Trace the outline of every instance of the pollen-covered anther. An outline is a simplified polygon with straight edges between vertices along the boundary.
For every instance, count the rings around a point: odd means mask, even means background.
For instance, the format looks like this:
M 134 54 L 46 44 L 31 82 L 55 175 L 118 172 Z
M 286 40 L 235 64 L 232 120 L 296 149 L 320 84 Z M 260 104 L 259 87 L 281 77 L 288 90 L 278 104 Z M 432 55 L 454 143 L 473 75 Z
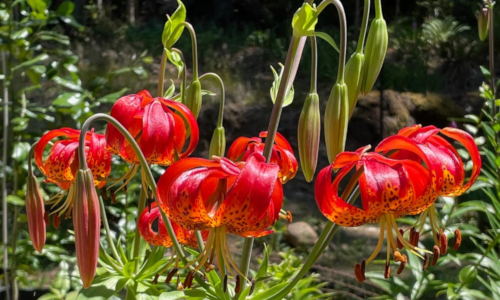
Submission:
M 435 265 L 437 262 L 440 256 L 440 248 L 436 245 L 434 245 L 433 250 L 433 258 L 431 264 L 431 266 L 435 266 Z
M 448 244 L 448 240 L 446 234 L 445 235 L 442 229 L 440 229 L 439 236 L 439 242 L 440 250 L 440 254 L 443 255 L 447 253 Z
M 355 267 L 355 272 L 356 280 L 357 278 L 358 282 L 363 283 L 364 279 L 364 275 L 361 270 L 361 266 L 360 264 L 356 264 Z
M 425 253 L 424 256 L 423 268 L 421 269 L 424 271 L 428 268 L 429 264 L 429 254 L 427 253 Z
M 415 231 L 412 236 L 410 242 L 412 246 L 417 247 L 418 245 L 419 239 L 420 237 L 420 233 L 417 231 Z
M 178 268 L 175 268 L 171 270 L 168 274 L 165 281 L 165 284 L 169 284 L 171 281 L 174 275 L 178 272 Z
M 387 261 L 385 267 L 384 276 L 387 280 L 390 276 L 391 271 L 390 267 L 390 263 L 391 262 Z
M 103 186 L 101 190 L 101 194 L 104 200 L 107 201 L 109 200 L 109 198 L 107 194 L 107 190 L 106 186 Z
M 177 286 L 177 290 L 179 290 L 180 291 L 184 289 L 184 287 L 181 281 L 180 280 L 180 276 L 181 275 L 177 274 L 177 284 L 178 282 Z
M 401 262 L 405 260 L 405 255 L 402 254 L 398 251 L 394 251 L 393 253 L 394 261 L 397 262 Z
M 210 271 L 215 270 L 215 266 L 214 265 L 209 263 L 205 263 L 205 273 L 209 273 Z
M 294 222 L 293 221 L 293 217 L 291 211 L 288 210 L 287 213 L 287 221 L 290 223 Z
M 456 231 L 455 229 L 455 233 L 454 244 L 453 248 L 456 252 L 459 249 L 462 241 L 462 237 L 461 233 L 459 229 L 457 229 Z
M 46 225 L 47 226 L 51 225 L 50 224 L 49 214 L 46 210 L 44 213 L 44 221 Z
M 55 215 L 54 213 L 53 220 L 53 224 L 55 229 L 58 229 L 60 225 L 61 221 L 60 217 L 58 213 L 56 213 Z
M 186 288 L 190 288 L 191 287 L 194 275 L 194 272 L 189 272 L 186 276 L 184 283 L 184 287 Z
M 399 238 L 397 238 L 396 241 L 397 241 L 397 245 L 398 249 L 403 249 L 403 245 Z M 402 229 L 399 229 L 399 231 L 401 235 L 402 237 L 404 233 L 404 231 Z M 411 230 L 410 232 L 410 238 L 411 236 Z M 413 228 L 412 229 L 413 231 Z
M 361 274 L 363 278 L 363 281 L 366 280 L 365 272 L 366 262 L 365 260 L 362 260 L 361 265 Z
M 111 202 L 114 204 L 116 204 L 116 195 L 114 191 L 112 190 L 110 190 Z
M 241 284 L 240 277 L 241 276 L 237 275 L 236 278 L 235 293 L 239 293 L 240 292 L 240 288 Z
M 407 256 L 403 254 L 402 257 L 402 259 L 398 269 L 397 272 L 398 275 L 402 273 L 406 265 L 408 260 Z

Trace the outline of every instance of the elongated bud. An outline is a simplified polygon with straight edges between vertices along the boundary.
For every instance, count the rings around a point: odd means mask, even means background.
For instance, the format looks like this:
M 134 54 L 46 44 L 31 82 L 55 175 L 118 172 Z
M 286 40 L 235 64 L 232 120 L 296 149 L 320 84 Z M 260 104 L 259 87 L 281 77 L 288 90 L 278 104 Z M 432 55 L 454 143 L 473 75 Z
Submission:
M 330 164 L 334 161 L 337 155 L 343 151 L 347 134 L 347 127 L 349 119 L 349 113 L 348 92 L 346 84 L 342 84 L 336 83 L 333 88 L 327 103 L 324 120 L 324 125 L 325 139 L 328 157 Z
M 306 98 L 299 120 L 298 127 L 298 144 L 301 168 L 307 182 L 312 182 L 317 165 L 321 130 L 321 120 L 319 102 L 319 98 L 317 93 L 309 93 Z
M 210 145 L 209 152 L 209 159 L 211 159 L 213 155 L 220 157 L 224 157 L 226 145 L 225 131 L 224 127 L 217 127 L 214 131 Z
M 91 284 L 95 275 L 99 253 L 99 244 L 101 220 L 99 202 L 97 192 L 94 185 L 92 173 L 90 169 L 78 170 L 76 180 L 76 185 L 73 212 L 73 222 L 75 234 L 75 242 L 78 266 L 81 278 L 84 288 L 88 288 Z
M 46 232 L 45 211 L 43 199 L 37 180 L 32 172 L 27 178 L 26 204 L 27 220 L 28 218 L 29 235 L 35 249 L 41 254 L 46 240 Z
M 184 93 L 186 93 L 185 102 L 187 103 L 183 103 L 191 110 L 196 119 L 198 117 L 201 109 L 202 101 L 201 83 L 198 79 L 194 79 Z
M 388 43 L 388 34 L 386 22 L 380 13 L 372 22 L 368 36 L 365 51 L 365 60 L 363 69 L 363 80 L 361 88 L 361 92 L 365 94 L 369 93 L 372 89 L 379 75 L 386 55 Z
M 348 91 L 349 107 L 349 119 L 352 115 L 355 107 L 360 93 L 363 75 L 363 67 L 365 59 L 365 55 L 362 53 L 355 52 L 350 58 L 347 63 L 345 69 L 345 82 L 347 86 Z
M 488 37 L 489 28 L 490 24 L 489 15 L 489 10 L 486 6 L 480 10 L 477 17 L 478 19 L 478 31 L 480 40 L 483 41 Z

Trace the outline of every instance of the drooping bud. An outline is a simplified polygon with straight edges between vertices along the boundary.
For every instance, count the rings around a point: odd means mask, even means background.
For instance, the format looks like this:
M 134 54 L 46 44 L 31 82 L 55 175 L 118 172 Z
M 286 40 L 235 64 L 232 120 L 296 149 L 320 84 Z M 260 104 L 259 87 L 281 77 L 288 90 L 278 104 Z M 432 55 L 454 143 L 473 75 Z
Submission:
M 225 131 L 224 127 L 220 126 L 215 129 L 212 138 L 210 145 L 209 152 L 209 158 L 210 160 L 213 156 L 224 157 L 226 145 Z
M 329 162 L 332 163 L 338 154 L 342 152 L 344 147 L 347 134 L 347 130 L 349 118 L 349 113 L 348 92 L 346 84 L 335 83 L 327 103 L 324 120 L 324 124 L 325 140 Z
M 380 4 L 377 0 L 375 3 L 375 8 L 377 13 L 375 18 L 372 22 L 368 35 L 365 51 L 365 60 L 363 69 L 363 80 L 361 88 L 361 92 L 365 94 L 369 93 L 372 89 L 379 75 L 386 55 L 388 44 L 388 34 L 386 22 L 383 18 L 381 10 Z
M 42 253 L 46 238 L 46 232 L 45 211 L 43 198 L 37 181 L 35 176 L 32 172 L 27 178 L 26 205 L 27 218 L 28 220 L 29 235 L 35 249 L 40 253 Z
M 304 3 L 297 11 L 294 15 L 292 21 L 293 35 L 297 37 L 307 36 L 314 32 L 316 23 L 318 22 L 318 14 L 315 6 L 312 6 L 308 3 Z
M 198 79 L 194 79 L 186 90 L 185 103 L 184 103 L 191 111 L 195 117 L 196 118 L 198 117 L 201 109 L 202 102 L 202 98 L 201 83 Z
M 84 288 L 88 288 L 91 284 L 95 275 L 98 261 L 99 251 L 100 225 L 101 226 L 100 210 L 98 196 L 93 181 L 92 171 L 89 169 L 84 170 L 80 169 L 77 173 L 75 194 L 73 212 L 73 222 L 75 234 L 75 244 L 78 264 L 80 275 Z
M 490 24 L 489 15 L 489 10 L 486 6 L 480 10 L 477 17 L 478 21 L 478 31 L 480 40 L 483 41 L 488 37 L 489 28 Z
M 349 107 L 349 119 L 352 115 L 355 107 L 360 93 L 363 76 L 363 67 L 365 59 L 365 55 L 363 53 L 355 52 L 350 58 L 347 63 L 345 69 L 345 82 L 347 86 L 348 91 Z
M 309 93 L 306 98 L 299 120 L 298 127 L 298 144 L 301 168 L 307 182 L 312 182 L 317 165 L 321 130 L 321 120 L 319 102 L 319 98 L 317 93 Z

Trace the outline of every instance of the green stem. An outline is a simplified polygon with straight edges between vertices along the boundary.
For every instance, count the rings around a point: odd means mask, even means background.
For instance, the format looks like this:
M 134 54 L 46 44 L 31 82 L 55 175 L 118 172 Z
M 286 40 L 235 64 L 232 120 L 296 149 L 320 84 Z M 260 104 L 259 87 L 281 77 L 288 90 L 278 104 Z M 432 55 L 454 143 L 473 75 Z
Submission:
M 187 28 L 190 33 L 191 37 L 193 62 L 193 80 L 198 79 L 198 60 L 197 53 L 198 55 L 197 44 L 197 40 L 195 31 L 193 27 L 190 23 L 186 22 L 183 22 L 182 25 L 183 25 Z
M 225 89 L 223 81 L 219 75 L 215 73 L 207 73 L 202 75 L 199 79 L 201 80 L 205 78 L 207 79 L 211 78 L 215 80 L 218 84 L 221 95 L 219 105 L 218 119 L 217 123 L 217 127 L 222 127 L 223 125 L 224 103 L 225 105 Z
M 159 72 L 158 87 L 158 97 L 163 97 L 164 89 L 165 67 L 166 69 L 167 56 L 166 49 L 163 49 L 160 68 Z
M 362 23 L 356 52 L 361 53 L 364 51 L 364 48 L 368 26 L 369 15 L 370 11 L 370 4 L 371 0 L 365 0 L 364 3 L 364 9 Z
M 317 44 L 316 37 L 312 36 L 311 38 L 310 36 L 311 46 L 311 82 L 310 93 L 317 93 L 317 69 L 318 65 L 317 52 Z
M 383 18 L 382 7 L 381 0 L 375 0 L 375 18 L 377 19 L 381 19 Z
M 119 262 L 121 267 L 123 267 L 123 263 L 119 254 L 118 253 L 113 241 L 108 221 L 104 204 L 102 197 L 99 197 L 100 202 L 101 216 L 106 233 L 106 237 L 107 241 L 111 248 L 115 260 Z
M 132 259 L 135 259 L 134 272 L 136 271 L 139 265 L 139 260 L 135 258 L 138 258 L 140 249 L 141 237 L 139 230 L 139 217 L 143 210 L 144 210 L 146 201 L 147 193 L 147 188 L 146 186 L 142 186 L 140 192 L 139 200 L 138 205 L 138 213 L 137 211 L 138 216 L 137 221 L 136 228 L 134 236 L 134 241 L 132 255 Z
M 180 89 L 181 93 L 181 103 L 185 104 L 185 94 L 187 77 L 186 72 L 186 65 L 184 56 L 181 50 L 180 50 L 176 48 L 172 48 L 172 51 L 178 53 L 181 58 L 182 61 L 184 66 L 183 65 L 182 75 L 181 73 L 182 78 L 181 87 Z
M 9 105 L 8 107 L 9 96 L 7 80 L 8 76 L 6 63 L 5 52 L 2 52 L 2 72 L 4 76 L 3 85 L 3 108 L 4 112 L 3 121 L 3 132 L 2 171 L 2 211 L 3 215 L 2 220 L 3 247 L 3 268 L 7 299 L 10 300 L 10 295 L 8 273 L 8 226 L 7 219 L 8 221 L 7 204 L 7 184 L 6 180 L 7 174 L 7 159 L 9 128 Z M 12 13 L 9 18 L 12 19 L 13 15 Z M 11 27 L 9 26 L 9 32 Z M 12 57 L 11 53 L 10 57 Z

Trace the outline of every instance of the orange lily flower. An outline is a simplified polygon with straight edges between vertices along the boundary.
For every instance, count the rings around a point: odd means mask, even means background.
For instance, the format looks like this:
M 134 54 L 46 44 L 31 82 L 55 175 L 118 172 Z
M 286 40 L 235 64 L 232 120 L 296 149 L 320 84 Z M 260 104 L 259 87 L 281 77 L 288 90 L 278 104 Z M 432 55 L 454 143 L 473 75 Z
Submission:
M 45 175 L 47 183 L 48 182 L 57 184 L 62 191 L 46 203 L 53 204 L 53 207 L 60 203 L 66 194 L 69 194 L 64 204 L 54 211 L 61 215 L 66 211 L 68 217 L 73 205 L 74 191 L 74 184 L 76 180 L 76 175 L 79 165 L 77 154 L 79 143 L 80 130 L 68 128 L 63 128 L 50 131 L 41 137 L 35 148 L 34 155 L 35 161 L 39 169 Z M 106 149 L 106 143 L 104 135 L 92 132 L 87 133 L 86 138 L 84 143 L 88 166 L 92 172 L 94 185 L 99 188 L 103 187 L 106 183 L 103 179 L 109 176 L 111 169 L 111 155 Z M 55 138 L 64 138 L 53 143 L 50 149 L 48 156 L 44 159 L 44 151 L 48 143 Z
M 284 136 L 277 132 L 274 143 L 270 162 L 275 163 L 280 166 L 279 178 L 283 184 L 294 178 L 298 170 L 298 164 L 291 146 Z M 234 141 L 229 149 L 227 157 L 233 161 L 246 161 L 251 154 L 256 152 L 262 154 L 264 150 L 265 145 L 262 141 L 262 138 L 267 138 L 267 131 L 259 133 L 259 137 L 248 138 L 246 137 L 240 137 Z
M 119 98 L 111 109 L 111 116 L 118 120 L 131 134 L 135 139 L 149 164 L 168 166 L 177 160 L 188 156 L 194 151 L 199 139 L 199 132 L 195 117 L 185 105 L 174 101 L 158 97 L 154 99 L 148 91 L 144 90 L 136 94 L 129 95 Z M 120 156 L 129 163 L 140 164 L 138 159 L 130 145 L 123 136 L 113 125 L 109 124 L 106 131 L 106 138 L 111 152 Z M 186 147 L 187 138 L 190 137 L 189 142 Z
M 388 138 L 383 141 L 377 146 L 376 151 L 386 153 L 393 151 L 391 158 L 400 159 L 410 159 L 420 163 L 422 161 L 407 151 L 408 145 L 414 146 L 415 145 L 425 152 L 430 162 L 430 166 L 437 179 L 436 182 L 438 192 L 440 196 L 456 197 L 461 195 L 467 191 L 478 178 L 482 164 L 480 154 L 472 136 L 464 131 L 454 128 L 445 128 L 441 130 L 433 126 L 422 127 L 420 124 L 402 129 L 397 135 Z M 419 232 L 423 229 L 427 216 L 429 216 L 431 228 L 435 242 L 439 249 L 441 255 L 447 253 L 448 242 L 448 238 L 444 231 L 444 226 L 438 217 L 434 203 L 418 218 L 410 237 L 414 243 L 418 243 Z M 439 133 L 447 137 L 459 142 L 466 148 L 470 155 L 473 165 L 469 180 L 464 185 L 465 174 L 464 165 L 460 156 L 457 151 L 449 142 L 439 135 Z M 455 238 L 454 249 L 458 251 L 461 241 L 461 234 L 458 228 L 455 232 Z
M 226 233 L 231 233 L 244 237 L 260 237 L 273 232 L 267 228 L 278 219 L 283 199 L 283 188 L 278 176 L 279 166 L 272 163 L 266 163 L 265 158 L 257 152 L 250 155 L 245 162 L 235 163 L 225 158 L 216 158 L 212 160 L 197 158 L 186 158 L 174 164 L 163 174 L 158 183 L 157 195 L 160 207 L 173 221 L 188 230 L 210 230 L 209 234 L 204 248 L 197 260 L 200 268 L 208 261 L 211 265 L 213 253 L 222 254 L 218 259 L 218 263 L 225 261 L 232 274 L 234 270 L 244 277 L 232 259 L 227 244 Z M 220 264 L 218 269 L 224 272 Z M 218 249 L 223 251 L 214 251 Z

